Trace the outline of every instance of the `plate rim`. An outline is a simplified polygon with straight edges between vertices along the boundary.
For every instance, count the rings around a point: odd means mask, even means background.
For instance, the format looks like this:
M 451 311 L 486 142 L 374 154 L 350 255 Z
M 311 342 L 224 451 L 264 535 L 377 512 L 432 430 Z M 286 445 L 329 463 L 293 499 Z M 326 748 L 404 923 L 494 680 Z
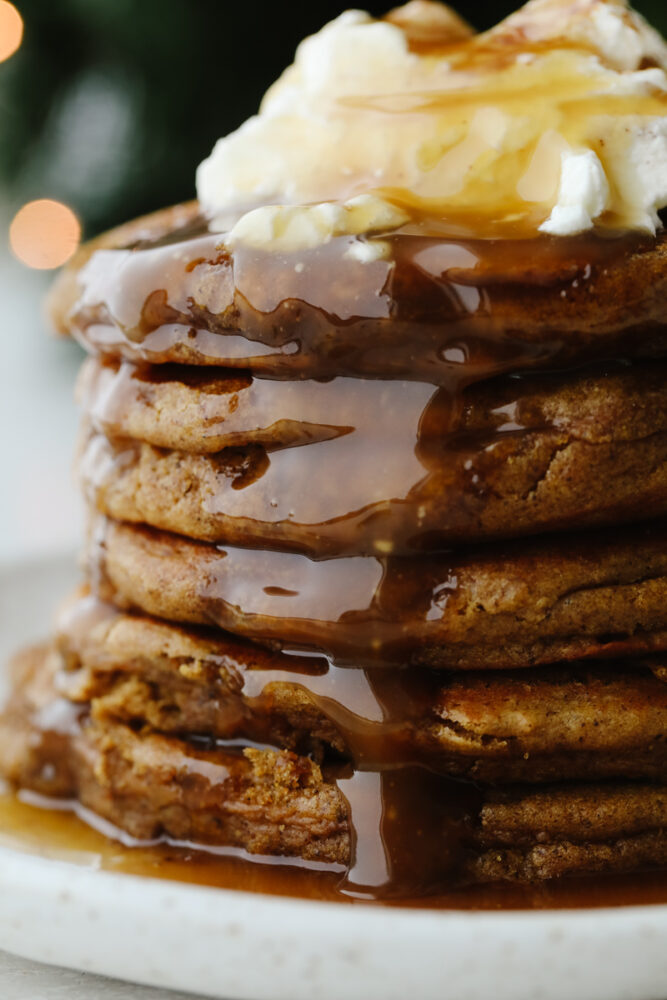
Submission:
M 656 904 L 587 910 L 458 911 L 349 905 L 193 885 L 96 869 L 0 847 L 0 946 L 22 957 L 155 987 L 191 991 L 220 1000 L 308 1000 L 314 995 L 331 1000 L 344 995 L 352 1000 L 375 996 L 387 1000 L 402 997 L 417 973 L 426 974 L 419 996 L 425 1000 L 488 997 L 491 987 L 497 1000 L 560 1000 L 567 994 L 582 1000 L 653 1000 L 667 981 L 667 904 Z M 377 956 L 402 943 L 410 956 L 407 964 L 398 950 L 395 958 L 382 968 Z M 211 965 L 203 951 L 215 942 L 225 972 Z M 565 970 L 549 987 L 544 970 Z M 446 970 L 450 984 L 443 990 L 438 971 Z M 152 933 L 137 947 L 143 929 L 150 924 Z M 637 965 L 644 968 L 645 987 L 638 982 Z M 506 984 L 499 988 L 496 975 L 503 969 Z M 291 954 L 290 962 L 277 963 L 277 956 Z M 178 944 L 188 944 L 187 960 Z M 191 928 L 183 940 L 183 921 Z

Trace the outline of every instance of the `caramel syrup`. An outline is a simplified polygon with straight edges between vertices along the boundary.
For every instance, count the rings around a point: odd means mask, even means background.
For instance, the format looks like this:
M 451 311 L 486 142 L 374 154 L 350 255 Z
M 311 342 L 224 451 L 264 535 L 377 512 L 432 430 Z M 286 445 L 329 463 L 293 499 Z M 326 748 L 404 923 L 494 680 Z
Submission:
M 628 356 L 665 354 L 667 347 L 663 301 L 648 304 L 637 319 L 609 313 L 600 321 L 598 296 L 590 294 L 620 259 L 655 248 L 654 242 L 635 235 L 604 239 L 597 235 L 568 239 L 477 239 L 474 214 L 435 220 L 427 205 L 412 207 L 413 223 L 386 238 L 388 253 L 363 267 L 349 253 L 354 240 L 344 237 L 302 255 L 274 255 L 241 247 L 231 256 L 221 236 L 201 230 L 128 249 L 98 251 L 79 276 L 79 298 L 69 316 L 75 335 L 98 352 L 144 362 L 178 361 L 248 370 L 267 378 L 401 380 L 415 384 L 421 414 L 405 429 L 413 459 L 422 420 L 434 398 L 442 414 L 433 421 L 450 432 L 459 416 L 465 387 L 490 377 Z M 253 638 L 326 649 L 357 670 L 349 703 L 320 690 L 316 700 L 326 716 L 344 728 L 352 758 L 334 779 L 349 808 L 350 870 L 293 872 L 295 865 L 262 857 L 260 865 L 235 852 L 202 853 L 190 844 L 133 845 L 133 861 L 111 848 L 117 871 L 131 864 L 148 873 L 205 882 L 320 898 L 473 908 L 619 903 L 646 899 L 640 880 L 583 880 L 584 890 L 557 887 L 442 890 L 466 849 L 466 830 L 479 790 L 437 774 L 406 756 L 403 740 L 387 733 L 383 681 L 357 669 L 372 662 L 401 663 L 416 644 L 408 619 L 418 620 L 424 636 L 436 631 L 444 607 L 457 593 L 459 582 L 454 557 L 425 555 L 415 561 L 361 556 L 358 549 L 342 558 L 318 562 L 297 553 L 231 547 L 215 550 L 195 589 L 207 621 Z M 104 524 L 90 568 L 106 573 Z M 664 900 L 667 881 L 650 875 L 655 900 Z M 360 709 L 359 685 L 366 685 L 370 708 Z M 337 432 L 322 447 L 351 442 Z M 432 457 L 425 434 L 422 455 Z M 515 424 L 511 410 L 498 416 Z
M 284 382 L 213 369 L 193 373 L 184 366 L 141 368 L 126 363 L 117 368 L 106 364 L 90 371 L 88 387 L 82 379 L 81 394 L 93 427 L 80 456 L 79 471 L 91 505 L 120 518 L 134 519 L 127 502 L 116 512 L 117 494 L 154 473 L 164 478 L 187 462 L 199 485 L 201 521 L 184 527 L 170 503 L 153 504 L 151 524 L 211 541 L 299 552 L 312 558 L 429 553 L 466 542 L 622 521 L 638 509 L 636 484 L 628 479 L 625 494 L 612 502 L 580 484 L 542 503 L 533 488 L 552 453 L 576 437 L 578 413 L 558 408 L 559 396 L 578 389 L 583 406 L 611 376 L 623 372 L 630 387 L 625 409 L 632 407 L 637 420 L 663 403 L 664 366 L 640 364 L 635 371 L 618 363 L 592 366 L 564 375 L 501 377 L 483 387 L 468 387 L 455 400 L 445 389 L 418 382 L 341 378 Z M 203 432 L 200 439 L 174 428 L 162 414 L 180 407 Z M 642 517 L 665 512 L 667 501 L 655 494 L 643 496 Z M 662 430 L 659 416 L 653 415 L 649 432 Z M 143 440 L 168 450 L 147 453 Z M 186 456 L 172 456 L 180 438 Z M 198 449 L 207 453 L 207 460 L 188 457 Z M 617 430 L 607 417 L 606 434 Z M 625 411 L 618 419 L 626 428 Z
M 455 394 L 461 386 L 505 372 L 563 366 L 579 361 L 666 352 L 662 301 L 645 301 L 638 325 L 631 316 L 621 323 L 611 310 L 605 322 L 591 315 L 592 295 L 609 268 L 632 253 L 652 250 L 656 241 L 637 234 L 526 239 L 475 239 L 473 224 L 456 224 L 428 216 L 383 238 L 389 249 L 386 258 L 362 265 L 348 255 L 354 240 L 345 236 L 302 254 L 277 255 L 240 246 L 232 256 L 224 247 L 224 236 L 205 231 L 180 242 L 143 243 L 132 249 L 98 250 L 77 276 L 77 296 L 67 315 L 72 332 L 96 352 L 157 364 L 181 359 L 198 364 L 246 368 L 270 378 L 330 378 L 338 376 L 403 379 L 439 384 Z M 593 334 L 582 332 L 583 315 Z
M 313 735 L 326 780 L 337 787 L 347 805 L 350 840 L 350 867 L 335 885 L 339 894 L 367 900 L 413 899 L 427 895 L 437 895 L 467 880 L 470 862 L 489 846 L 479 825 L 487 793 L 473 783 L 447 776 L 465 772 L 465 753 L 444 749 L 428 722 L 442 723 L 437 707 L 443 678 L 437 671 L 376 669 L 372 671 L 337 667 L 323 657 L 286 652 L 268 651 L 231 639 L 210 655 L 210 686 L 199 695 L 219 705 L 216 733 L 180 733 L 182 741 L 173 745 L 173 759 L 178 752 L 178 768 L 201 772 L 202 753 L 207 754 L 207 774 L 233 763 L 229 756 L 255 740 L 255 746 L 280 747 L 285 743 L 280 726 L 281 713 L 292 710 L 281 706 L 278 689 L 290 685 L 292 706 L 302 693 L 322 718 L 309 712 L 305 725 L 291 718 L 291 734 Z M 85 646 L 95 624 L 118 613 L 89 596 L 71 606 L 61 638 L 70 666 L 55 683 L 63 693 L 72 682 L 76 690 L 79 658 L 86 659 Z M 33 725 L 54 735 L 54 720 L 60 724 L 59 733 L 77 738 L 77 719 L 72 732 L 72 711 L 54 712 L 51 702 L 45 714 L 33 717 Z M 98 692 L 105 693 L 105 677 L 133 667 L 121 660 L 107 663 L 98 670 Z M 141 673 L 157 699 L 162 700 L 158 675 Z M 62 706 L 85 715 L 87 701 L 96 696 L 84 688 L 80 710 L 65 700 Z M 228 677 L 234 693 L 214 685 L 217 672 Z M 95 710 L 98 722 L 106 719 L 102 701 Z M 233 709 L 238 694 L 244 697 L 246 705 Z M 655 795 L 656 788 L 648 785 L 647 795 Z M 322 722 L 330 722 L 334 737 Z M 309 753 L 308 742 L 298 752 Z
M 589 586 L 597 568 L 622 552 L 628 564 L 640 556 L 644 561 L 642 580 L 664 576 L 666 523 L 661 520 L 615 529 L 545 538 L 528 545 L 522 540 L 408 558 L 356 556 L 318 561 L 295 553 L 199 543 L 148 528 L 122 525 L 102 517 L 93 520 L 85 566 L 95 594 L 156 615 L 173 614 L 180 622 L 212 623 L 226 631 L 264 643 L 325 652 L 339 664 L 352 667 L 437 665 L 455 669 L 486 669 L 553 661 L 559 643 L 568 638 L 567 657 L 608 657 L 661 650 L 667 610 L 647 597 L 638 610 L 629 610 L 623 627 L 610 616 L 610 599 L 590 611 L 588 628 L 567 636 L 568 619 L 518 617 L 508 601 L 509 614 L 502 617 L 494 605 L 490 613 L 477 597 L 477 580 L 484 580 L 484 593 L 525 593 L 521 607 L 530 607 L 525 580 L 533 580 L 547 592 L 551 573 L 566 574 L 571 587 Z M 145 586 L 144 579 L 166 581 L 182 562 L 188 565 L 187 588 L 178 580 L 170 591 L 170 612 L 160 596 Z M 544 639 L 545 649 L 526 655 L 527 642 Z M 600 577 L 599 584 L 609 586 L 609 578 Z M 538 559 L 543 576 L 534 572 Z M 143 576 L 135 571 L 140 559 Z
M 21 796 L 0 792 L 0 847 L 98 871 L 162 879 L 193 885 L 312 900 L 373 905 L 377 900 L 340 891 L 341 872 L 310 870 L 302 863 L 290 864 L 288 859 L 261 857 L 261 863 L 240 851 L 226 849 L 214 852 L 191 845 L 133 842 L 74 803 L 58 803 L 22 792 Z M 555 883 L 529 885 L 502 884 L 470 887 L 427 896 L 381 901 L 382 905 L 435 909 L 482 910 L 558 909 L 661 904 L 667 903 L 667 872 L 652 871 L 620 875 L 567 878 Z

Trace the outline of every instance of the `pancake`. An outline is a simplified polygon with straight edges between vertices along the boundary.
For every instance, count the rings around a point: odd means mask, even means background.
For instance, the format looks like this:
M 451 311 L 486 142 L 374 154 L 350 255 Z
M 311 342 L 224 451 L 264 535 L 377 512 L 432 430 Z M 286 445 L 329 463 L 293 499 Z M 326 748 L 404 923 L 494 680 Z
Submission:
M 325 748 L 342 753 L 346 749 L 339 730 L 323 713 L 305 685 L 317 685 L 317 676 L 310 678 L 309 665 L 315 673 L 327 668 L 313 657 L 312 662 L 271 651 L 210 629 L 185 629 L 157 619 L 124 614 L 84 593 L 76 594 L 63 608 L 57 622 L 57 645 L 61 659 L 56 686 L 61 695 L 79 704 L 91 703 L 94 718 L 180 735 L 196 734 L 209 741 L 245 739 L 306 753 L 321 760 Z
M 47 795 L 78 798 L 82 804 L 137 840 L 160 838 L 211 846 L 242 848 L 252 854 L 285 856 L 344 869 L 351 861 L 349 815 L 341 782 L 308 759 L 294 754 L 248 748 L 238 752 L 201 748 L 173 738 L 151 734 L 136 734 L 127 725 L 105 726 L 84 717 L 64 717 L 48 686 L 53 667 L 45 650 L 36 649 L 23 655 L 14 668 L 18 675 L 13 703 L 0 721 L 0 764 L 11 782 Z M 445 884 L 510 880 L 531 881 L 593 871 L 621 871 L 667 863 L 667 785 L 616 782 L 590 785 L 562 784 L 531 792 L 518 788 L 474 795 L 465 816 L 441 827 L 433 845 L 420 843 L 420 852 L 433 847 L 437 877 Z
M 170 365 L 140 366 L 125 362 L 120 365 L 90 357 L 83 363 L 77 384 L 77 399 L 93 427 L 110 438 L 144 441 L 158 447 L 202 454 L 216 453 L 225 448 L 259 444 L 271 449 L 340 438 L 356 431 L 368 438 L 381 440 L 388 435 L 409 435 L 413 449 L 417 426 L 425 410 L 434 411 L 434 421 L 440 433 L 451 417 L 450 408 L 433 386 L 401 381 L 348 379 L 283 381 L 257 378 L 245 371 Z
M 306 658 L 269 650 L 210 630 L 184 629 L 156 619 L 122 614 L 88 596 L 74 598 L 59 620 L 58 646 L 63 661 L 56 676 L 57 692 L 75 703 L 90 706 L 91 716 L 102 725 L 124 723 L 136 730 L 216 741 L 248 740 L 308 754 L 320 762 L 331 754 L 370 766 L 382 766 L 400 756 L 448 774 L 493 782 L 553 780 L 612 776 L 667 778 L 667 686 L 653 675 L 662 669 L 664 658 L 510 673 L 480 674 L 465 678 L 417 669 L 361 671 L 336 667 L 317 657 Z
M 580 872 L 628 872 L 667 864 L 667 785 L 655 785 L 611 783 L 598 785 L 563 785 L 527 792 L 520 790 L 490 792 L 481 810 L 476 838 L 478 845 L 489 848 L 470 863 L 470 877 L 483 882 L 502 880 L 534 881 L 557 878 Z
M 14 787 L 51 797 L 128 844 L 175 844 L 181 854 L 254 855 L 264 876 L 278 862 L 335 876 L 334 891 L 360 901 L 411 903 L 453 888 L 509 881 L 532 883 L 577 874 L 667 868 L 667 258 L 666 199 L 651 182 L 651 136 L 624 124 L 633 108 L 658 122 L 665 102 L 651 91 L 667 49 L 629 10 L 589 45 L 585 12 L 536 0 L 507 24 L 475 41 L 461 20 L 418 3 L 387 17 L 406 31 L 351 16 L 311 40 L 261 109 L 270 116 L 218 144 L 197 175 L 202 199 L 128 223 L 81 248 L 61 273 L 49 298 L 53 323 L 90 353 L 77 389 L 84 410 L 79 467 L 88 513 L 83 586 L 61 613 L 53 641 L 22 654 L 13 665 L 8 705 L 0 711 L 0 772 Z M 285 136 L 318 106 L 343 139 L 373 121 L 407 129 L 405 141 L 342 155 L 329 176 L 316 177 L 317 158 L 281 156 Z M 354 50 L 369 32 L 375 69 L 350 92 L 335 63 L 349 27 Z M 237 157 L 273 146 L 275 171 L 237 172 Z M 524 130 L 518 103 L 537 110 L 524 77 L 543 95 L 544 127 Z M 623 170 L 647 175 L 645 198 L 633 199 Z M 586 139 L 586 117 L 606 109 L 609 120 Z M 318 45 L 333 72 L 312 83 Z M 623 31 L 646 54 L 614 51 Z M 642 155 L 622 161 L 624 128 Z M 486 106 L 498 80 L 504 109 Z M 435 116 L 438 136 L 423 129 L 422 116 Z
M 49 652 L 36 647 L 15 662 L 15 694 L 0 722 L 0 763 L 8 781 L 44 794 L 75 799 L 138 840 L 151 840 L 164 834 L 176 840 L 246 848 L 250 853 L 288 855 L 334 863 L 346 858 L 349 850 L 345 805 L 336 789 L 323 781 L 319 766 L 302 756 L 247 748 L 243 751 L 210 750 L 156 735 L 139 736 L 126 726 L 101 726 L 68 710 L 53 694 L 50 684 L 54 669 Z
M 220 548 L 152 529 L 103 519 L 92 520 L 85 565 L 94 590 L 103 600 L 177 622 L 215 625 L 261 642 L 322 650 L 356 667 L 374 664 L 420 665 L 443 669 L 482 669 L 520 667 L 593 657 L 611 657 L 667 649 L 667 527 L 663 521 L 628 528 L 486 546 L 463 552 L 415 559 L 357 558 L 314 561 L 300 555 L 235 548 Z
M 462 412 L 456 417 L 440 396 L 400 386 L 337 379 L 343 386 L 327 383 L 329 415 L 317 410 L 300 426 L 290 417 L 255 412 L 240 401 L 230 415 L 230 399 L 243 400 L 245 392 L 270 397 L 284 394 L 288 414 L 314 383 L 286 383 L 251 380 L 247 386 L 230 391 L 241 379 L 207 381 L 205 388 L 177 382 L 156 382 L 99 366 L 94 381 L 102 384 L 102 402 L 91 410 L 109 414 L 120 408 L 129 383 L 135 393 L 116 420 L 95 419 L 113 439 L 90 432 L 80 459 L 82 481 L 88 498 L 101 512 L 119 520 L 145 523 L 197 539 L 298 551 L 314 557 L 387 553 L 402 555 L 483 540 L 651 518 L 667 512 L 667 369 L 661 364 L 590 374 L 504 380 L 465 392 Z M 241 439 L 246 418 L 250 441 L 209 455 L 165 446 L 170 434 L 196 448 L 198 425 L 205 445 L 216 399 L 219 403 L 220 431 L 228 423 L 230 441 Z M 160 447 L 128 439 L 123 433 L 133 428 L 166 442 Z M 207 416 L 196 424 L 199 399 Z M 194 422 L 188 433 L 182 421 L 187 413 Z M 405 405 L 395 406 L 396 393 Z
M 57 282 L 50 304 L 56 328 L 74 335 L 93 352 L 136 361 L 241 367 L 272 376 L 291 378 L 343 375 L 414 378 L 444 384 L 458 378 L 482 377 L 532 366 L 559 367 L 590 359 L 665 355 L 666 242 L 632 234 L 610 240 L 587 236 L 502 241 L 398 234 L 387 238 L 388 256 L 362 266 L 349 252 L 355 238 L 343 237 L 303 254 L 284 255 L 239 248 L 233 254 L 223 247 L 223 235 L 209 233 L 194 204 L 168 210 L 113 231 L 78 253 Z

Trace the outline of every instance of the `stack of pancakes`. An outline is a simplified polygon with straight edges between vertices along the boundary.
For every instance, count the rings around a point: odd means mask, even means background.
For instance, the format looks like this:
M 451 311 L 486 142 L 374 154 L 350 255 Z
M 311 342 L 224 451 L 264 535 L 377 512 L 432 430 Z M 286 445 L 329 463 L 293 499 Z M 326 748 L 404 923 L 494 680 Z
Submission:
M 90 512 L 82 587 L 61 612 L 55 642 L 17 659 L 12 700 L 0 726 L 0 765 L 17 786 L 76 800 L 133 837 L 239 848 L 264 858 L 278 854 L 339 872 L 351 894 L 409 896 L 460 883 L 542 879 L 578 872 L 630 870 L 667 863 L 667 365 L 667 241 L 571 238 L 484 242 L 402 238 L 388 261 L 351 262 L 346 238 L 297 261 L 226 251 L 188 206 L 127 226 L 87 249 L 61 279 L 52 302 L 57 322 L 90 350 L 78 386 L 84 417 L 79 469 Z

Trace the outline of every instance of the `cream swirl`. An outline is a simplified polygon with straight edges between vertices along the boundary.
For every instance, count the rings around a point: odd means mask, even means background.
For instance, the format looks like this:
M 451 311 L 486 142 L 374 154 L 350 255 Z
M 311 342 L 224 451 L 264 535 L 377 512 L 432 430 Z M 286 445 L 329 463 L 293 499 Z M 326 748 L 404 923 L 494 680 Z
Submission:
M 378 233 L 426 218 L 485 235 L 523 235 L 540 230 L 564 236 L 595 227 L 656 231 L 659 210 L 667 205 L 667 44 L 624 0 L 534 0 L 489 31 L 476 36 L 445 6 L 418 0 L 378 21 L 359 11 L 348 11 L 299 45 L 294 63 L 267 92 L 258 114 L 219 142 L 197 172 L 198 197 L 215 230 L 230 231 L 229 240 L 285 250 L 313 246 L 342 234 Z

